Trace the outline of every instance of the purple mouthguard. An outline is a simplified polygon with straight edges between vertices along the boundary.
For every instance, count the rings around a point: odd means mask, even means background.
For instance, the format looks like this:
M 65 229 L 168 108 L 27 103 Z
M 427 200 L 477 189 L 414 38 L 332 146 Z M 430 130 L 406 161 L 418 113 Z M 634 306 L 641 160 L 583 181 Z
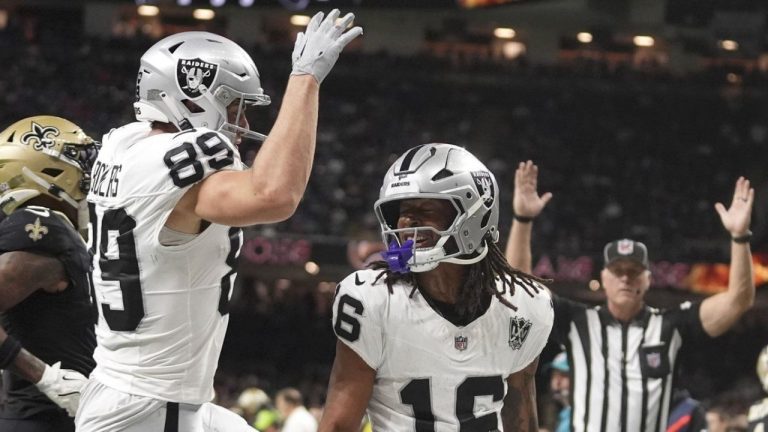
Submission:
M 387 250 L 382 252 L 381 254 L 383 258 L 387 263 L 390 269 L 395 272 L 404 274 L 410 272 L 408 261 L 413 255 L 413 246 L 414 242 L 413 239 L 408 239 L 401 247 L 395 239 L 390 243 Z

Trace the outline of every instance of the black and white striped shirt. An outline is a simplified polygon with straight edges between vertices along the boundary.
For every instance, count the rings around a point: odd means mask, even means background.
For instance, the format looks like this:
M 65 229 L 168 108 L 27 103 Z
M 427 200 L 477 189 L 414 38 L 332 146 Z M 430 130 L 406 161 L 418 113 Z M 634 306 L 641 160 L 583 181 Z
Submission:
M 612 317 L 606 306 L 591 307 L 554 296 L 555 322 L 552 334 L 556 341 L 565 346 L 571 367 L 572 432 L 665 432 L 673 386 L 673 377 L 679 350 L 684 340 L 705 335 L 699 316 L 700 303 L 687 302 L 672 310 L 659 310 L 646 306 L 632 322 L 623 324 Z

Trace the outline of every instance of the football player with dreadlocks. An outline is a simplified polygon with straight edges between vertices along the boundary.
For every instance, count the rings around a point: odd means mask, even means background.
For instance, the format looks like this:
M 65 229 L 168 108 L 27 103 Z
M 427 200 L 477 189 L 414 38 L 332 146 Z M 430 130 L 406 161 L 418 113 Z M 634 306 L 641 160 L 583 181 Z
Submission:
M 89 286 L 90 258 L 85 242 L 75 227 L 86 228 L 83 203 L 89 186 L 91 166 L 99 146 L 73 122 L 54 116 L 35 116 L 18 121 L 0 133 L 0 275 L 0 310 L 3 316 L 0 331 L 0 367 L 3 371 L 3 403 L 0 407 L 0 431 L 29 432 L 74 431 L 74 416 L 78 405 L 81 389 L 94 366 L 92 355 L 96 343 L 94 332 L 95 314 Z
M 349 276 L 338 286 L 333 309 L 333 326 L 338 339 L 325 410 L 320 426 L 320 432 L 356 431 L 367 407 L 374 431 L 497 431 L 538 430 L 534 376 L 538 358 L 552 328 L 553 314 L 550 297 L 538 279 L 510 268 L 498 246 L 498 186 L 492 173 L 467 150 L 450 144 L 427 144 L 408 150 L 389 169 L 374 207 L 388 250 L 383 253 L 384 261 Z

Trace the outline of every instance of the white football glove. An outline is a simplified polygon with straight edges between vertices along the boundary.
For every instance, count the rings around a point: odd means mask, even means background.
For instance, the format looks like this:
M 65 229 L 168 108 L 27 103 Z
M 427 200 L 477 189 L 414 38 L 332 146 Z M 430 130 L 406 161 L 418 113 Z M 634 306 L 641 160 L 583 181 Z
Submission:
M 339 9 L 334 9 L 323 21 L 323 13 L 319 12 L 313 17 L 308 25 L 305 33 L 300 32 L 297 36 L 292 56 L 293 66 L 292 75 L 300 75 L 307 74 L 311 75 L 321 84 L 336 62 L 342 49 L 351 41 L 363 33 L 362 28 L 358 26 L 344 32 L 354 19 L 354 14 L 348 13 L 336 25 L 336 21 L 340 14 Z
M 75 417 L 79 403 L 82 388 L 84 387 L 88 380 L 85 376 L 76 371 L 68 369 L 61 369 L 61 362 L 58 362 L 51 366 L 47 364 L 40 382 L 35 384 L 39 390 L 60 407 L 65 409 L 70 417 Z

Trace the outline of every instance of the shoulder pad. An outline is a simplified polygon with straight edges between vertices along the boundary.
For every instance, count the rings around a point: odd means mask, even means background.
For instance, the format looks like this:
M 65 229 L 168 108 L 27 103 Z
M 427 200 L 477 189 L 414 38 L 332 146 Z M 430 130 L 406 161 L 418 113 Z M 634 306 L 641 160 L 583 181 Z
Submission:
M 72 247 L 77 245 L 84 247 L 84 242 L 69 220 L 63 216 L 44 207 L 28 206 L 17 210 L 3 220 L 0 224 L 0 251 L 5 252 L 22 250 L 57 255 L 64 253 Z
M 388 291 L 383 277 L 377 280 L 379 276 L 380 271 L 367 269 L 354 272 L 341 281 L 337 288 L 337 294 L 342 291 L 348 294 L 364 299 L 366 303 L 373 304 L 379 297 L 386 298 Z

